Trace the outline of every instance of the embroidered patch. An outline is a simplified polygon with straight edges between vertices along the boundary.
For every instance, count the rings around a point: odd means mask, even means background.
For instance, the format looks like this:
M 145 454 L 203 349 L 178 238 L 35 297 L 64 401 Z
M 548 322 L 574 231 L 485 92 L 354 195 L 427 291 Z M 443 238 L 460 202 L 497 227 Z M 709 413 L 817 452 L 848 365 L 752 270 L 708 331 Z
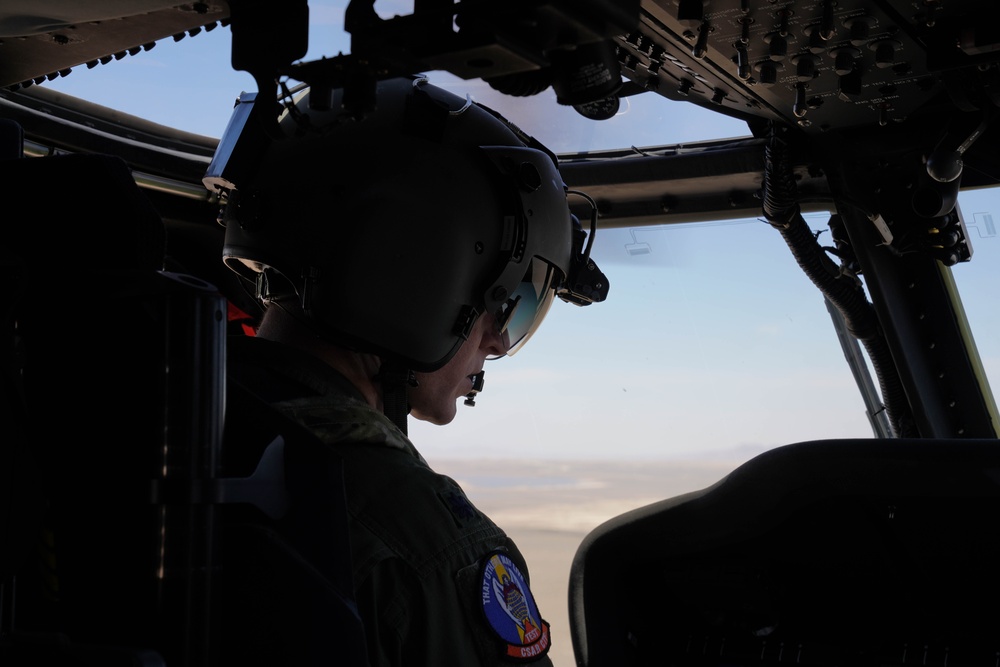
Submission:
M 466 522 L 477 518 L 478 512 L 462 491 L 450 490 L 438 492 L 438 496 L 448 508 L 459 527 L 464 526 Z
M 519 661 L 534 660 L 546 654 L 550 646 L 549 624 L 542 620 L 532 595 L 519 569 L 505 553 L 497 551 L 487 557 L 483 566 L 481 578 L 482 607 L 489 626 L 502 643 L 503 657 Z

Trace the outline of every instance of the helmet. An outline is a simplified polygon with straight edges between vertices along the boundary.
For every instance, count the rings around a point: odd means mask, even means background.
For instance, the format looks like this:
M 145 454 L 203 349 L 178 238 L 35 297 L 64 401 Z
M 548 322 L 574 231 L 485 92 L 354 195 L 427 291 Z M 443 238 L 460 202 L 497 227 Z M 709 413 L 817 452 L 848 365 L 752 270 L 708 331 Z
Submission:
M 322 336 L 351 348 L 374 353 L 418 371 L 432 371 L 444 365 L 461 346 L 479 315 L 492 311 L 507 331 L 512 352 L 532 334 L 570 271 L 574 250 L 574 223 L 554 156 L 492 111 L 412 76 L 377 82 L 375 111 L 361 117 L 343 111 L 343 90 L 334 90 L 331 104 L 310 105 L 308 90 L 281 113 L 276 138 L 254 126 L 254 113 L 240 112 L 239 141 L 224 137 L 204 183 L 226 193 L 224 262 L 237 273 L 257 283 L 258 296 L 267 302 L 294 297 Z M 244 164 L 231 164 L 239 154 Z

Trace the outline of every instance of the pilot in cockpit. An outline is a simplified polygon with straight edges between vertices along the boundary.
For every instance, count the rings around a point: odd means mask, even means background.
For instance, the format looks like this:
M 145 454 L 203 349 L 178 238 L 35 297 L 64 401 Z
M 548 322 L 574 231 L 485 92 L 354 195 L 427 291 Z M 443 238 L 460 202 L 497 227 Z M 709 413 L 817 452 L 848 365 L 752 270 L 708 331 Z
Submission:
M 214 165 L 205 183 L 226 191 L 224 263 L 251 283 L 266 309 L 255 335 L 229 341 L 229 377 L 302 426 L 343 461 L 353 591 L 372 665 L 486 665 L 525 662 L 549 665 L 550 630 L 530 591 L 527 565 L 511 538 L 473 506 L 455 481 L 432 470 L 406 435 L 408 416 L 442 425 L 455 419 L 459 400 L 473 405 L 484 385 L 484 361 L 510 355 L 527 342 L 556 296 L 581 306 L 605 299 L 607 282 L 582 250 L 586 236 L 566 202 L 568 194 L 553 154 L 491 110 L 411 76 L 378 82 L 374 109 L 363 114 L 345 112 L 342 91 L 306 92 L 283 111 L 276 127 L 236 149 L 225 137 L 218 154 L 244 164 Z

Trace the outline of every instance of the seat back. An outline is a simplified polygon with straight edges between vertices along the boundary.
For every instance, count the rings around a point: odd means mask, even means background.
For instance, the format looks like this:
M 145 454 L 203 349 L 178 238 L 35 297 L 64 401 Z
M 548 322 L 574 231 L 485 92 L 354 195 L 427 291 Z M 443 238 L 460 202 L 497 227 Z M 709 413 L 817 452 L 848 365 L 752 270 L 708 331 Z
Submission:
M 212 550 L 211 506 L 151 502 L 151 479 L 210 476 L 221 437 L 224 393 L 225 301 L 212 285 L 191 276 L 163 272 L 163 225 L 121 159 L 91 154 L 0 160 L 0 183 L 10 212 L 1 228 L 4 272 L 13 286 L 4 323 L 4 437 L 0 438 L 5 471 L 0 492 L 11 505 L 5 514 L 2 581 L 6 611 L 2 621 L 4 658 L 13 660 L 24 654 L 37 664 L 40 650 L 52 661 L 79 664 L 97 653 L 113 663 L 118 658 L 152 665 L 164 660 L 195 665 L 209 639 L 198 635 L 209 597 Z
M 275 394 L 261 395 L 261 387 L 250 388 L 230 373 L 227 386 L 227 419 L 223 451 L 224 471 L 232 480 L 253 480 L 257 488 L 239 490 L 249 502 L 229 502 L 219 507 L 221 567 L 215 588 L 221 653 L 216 664 L 237 666 L 277 664 L 367 666 L 365 631 L 354 597 L 343 464 L 335 452 L 318 441 L 307 429 L 270 407 Z M 277 493 L 271 481 L 280 476 L 285 483 Z M 242 499 L 226 490 L 230 500 Z M 263 496 L 272 501 L 265 505 L 258 500 Z
M 996 564 L 1000 559 L 1000 440 L 899 440 L 818 441 L 785 446 L 758 456 L 712 487 L 635 510 L 596 528 L 582 543 L 571 567 L 570 618 L 577 664 L 588 667 L 658 664 L 711 666 L 797 664 L 994 665 L 1000 652 L 1000 614 L 995 605 L 976 603 L 1000 596 Z
M 27 204 L 1 227 L 0 259 L 10 290 L 3 330 L 0 459 L 0 602 L 0 665 L 184 665 L 327 664 L 366 665 L 364 635 L 353 597 L 340 462 L 307 432 L 237 385 L 227 392 L 225 366 L 228 302 L 214 285 L 189 274 L 163 271 L 165 227 L 118 157 L 65 155 L 42 158 L 0 160 L 0 179 L 7 197 Z M 234 424 L 228 428 L 230 453 L 223 448 L 227 393 Z

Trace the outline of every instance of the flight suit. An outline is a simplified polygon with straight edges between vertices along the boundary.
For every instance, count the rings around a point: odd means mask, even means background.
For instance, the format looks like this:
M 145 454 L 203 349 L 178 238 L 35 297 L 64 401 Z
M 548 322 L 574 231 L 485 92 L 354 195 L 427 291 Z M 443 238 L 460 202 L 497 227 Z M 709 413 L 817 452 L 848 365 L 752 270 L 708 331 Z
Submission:
M 528 587 L 528 571 L 523 558 L 510 538 L 470 502 L 456 481 L 433 471 L 404 434 L 385 415 L 371 408 L 344 377 L 313 356 L 271 341 L 236 337 L 229 344 L 230 376 L 244 385 L 260 387 L 273 396 L 277 385 L 281 399 L 267 401 L 278 411 L 304 426 L 343 460 L 354 591 L 366 638 L 371 665 L 497 665 L 517 663 L 552 665 L 546 654 L 552 640 Z

